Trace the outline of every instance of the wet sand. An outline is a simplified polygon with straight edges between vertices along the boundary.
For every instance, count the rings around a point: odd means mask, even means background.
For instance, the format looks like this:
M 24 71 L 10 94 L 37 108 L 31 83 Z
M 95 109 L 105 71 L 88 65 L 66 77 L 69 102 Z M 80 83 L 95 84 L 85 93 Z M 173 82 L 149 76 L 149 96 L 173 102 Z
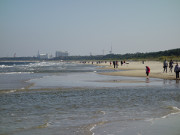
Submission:
M 138 77 L 146 77 L 145 68 L 145 66 L 149 66 L 151 70 L 150 71 L 149 77 L 152 78 L 156 78 L 165 79 L 174 80 L 176 79 L 174 71 L 174 67 L 172 73 L 170 71 L 168 67 L 167 72 L 163 72 L 163 64 L 162 62 L 152 61 L 148 61 L 144 62 L 144 64 L 140 61 L 135 62 L 133 61 L 129 61 L 131 62 L 126 62 L 126 64 L 120 65 L 116 68 L 114 69 L 118 72 L 113 72 L 99 73 L 104 75 L 121 76 Z M 108 61 L 107 63 L 102 63 L 97 65 L 100 66 L 104 66 L 103 69 L 112 69 L 114 68 L 112 64 L 111 67 Z M 172 66 L 175 67 L 175 64 Z M 119 70 L 121 71 L 117 71 Z

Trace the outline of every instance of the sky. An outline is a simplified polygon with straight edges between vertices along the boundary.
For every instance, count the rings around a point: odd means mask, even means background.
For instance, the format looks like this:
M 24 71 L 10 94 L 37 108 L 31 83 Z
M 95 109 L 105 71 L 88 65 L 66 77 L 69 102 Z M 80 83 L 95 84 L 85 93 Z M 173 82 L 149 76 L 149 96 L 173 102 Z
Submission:
M 16 52 L 16 57 L 29 56 L 36 56 L 38 52 L 51 54 L 54 56 L 56 51 L 68 51 L 70 56 L 79 55 L 83 56 L 86 55 L 102 55 L 108 54 L 112 47 L 112 52 L 115 54 L 121 54 L 141 52 L 151 52 L 162 51 L 170 49 L 180 48 L 180 0 L 0 0 L 0 57 L 13 57 Z

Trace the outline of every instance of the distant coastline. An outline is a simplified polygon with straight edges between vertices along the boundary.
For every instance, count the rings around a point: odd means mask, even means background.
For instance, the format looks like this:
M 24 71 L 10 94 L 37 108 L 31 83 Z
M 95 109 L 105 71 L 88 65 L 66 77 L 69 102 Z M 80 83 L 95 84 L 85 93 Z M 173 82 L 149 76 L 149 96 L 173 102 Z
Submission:
M 142 53 L 138 52 L 136 53 L 118 54 L 114 54 L 100 55 L 82 56 L 66 56 L 56 57 L 49 59 L 41 59 L 37 57 L 4 57 L 0 58 L 0 61 L 30 61 L 34 62 L 43 61 L 57 61 L 61 60 L 70 61 L 78 61 L 87 60 L 85 61 L 94 60 L 150 60 L 163 61 L 164 59 L 168 60 L 172 59 L 176 61 L 180 61 L 180 48 L 176 48 L 178 49 L 173 49 L 169 50 L 154 52 Z

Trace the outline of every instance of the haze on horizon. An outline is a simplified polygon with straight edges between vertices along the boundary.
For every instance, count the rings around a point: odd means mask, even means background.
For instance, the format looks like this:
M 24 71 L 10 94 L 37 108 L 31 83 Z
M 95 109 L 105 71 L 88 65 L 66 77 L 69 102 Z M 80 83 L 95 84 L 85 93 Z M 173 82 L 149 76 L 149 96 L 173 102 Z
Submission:
M 109 0 L 0 0 L 0 57 L 13 57 L 15 52 L 17 57 L 26 56 L 35 56 L 39 50 L 42 53 L 55 54 L 55 51 L 68 51 L 72 55 L 88 55 L 92 52 L 92 55 L 108 54 L 112 46 L 113 53 L 118 54 L 141 52 L 148 52 L 161 51 L 180 47 L 180 0 L 150 0 L 152 1 L 144 0 Z

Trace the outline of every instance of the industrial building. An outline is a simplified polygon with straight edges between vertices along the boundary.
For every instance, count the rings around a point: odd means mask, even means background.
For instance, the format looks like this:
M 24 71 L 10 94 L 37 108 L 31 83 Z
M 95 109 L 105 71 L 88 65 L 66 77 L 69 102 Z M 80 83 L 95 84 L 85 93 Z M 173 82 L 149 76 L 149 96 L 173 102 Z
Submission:
M 40 54 L 38 50 L 37 58 L 42 59 L 48 59 L 49 58 L 47 53 L 45 54 Z
M 68 56 L 69 55 L 67 51 L 64 52 L 60 51 L 56 51 L 55 56 L 56 57 Z

